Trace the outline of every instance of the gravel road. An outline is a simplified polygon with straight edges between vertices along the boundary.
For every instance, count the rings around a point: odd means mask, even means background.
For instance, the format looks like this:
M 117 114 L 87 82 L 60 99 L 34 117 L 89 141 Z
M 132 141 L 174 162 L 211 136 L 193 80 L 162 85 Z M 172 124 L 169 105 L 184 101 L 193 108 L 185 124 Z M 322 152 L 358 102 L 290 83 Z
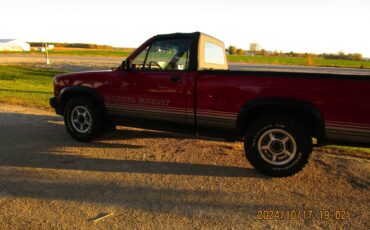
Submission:
M 83 56 L 75 56 L 53 55 L 50 56 L 50 65 L 46 65 L 45 56 L 41 55 L 37 55 L 29 54 L 26 55 L 22 54 L 0 54 L 0 64 L 5 65 L 20 65 L 18 64 L 39 68 L 48 68 L 65 71 L 80 71 L 89 70 L 108 69 L 119 66 L 124 58 L 116 57 L 105 57 Z
M 13 105 L 0 104 L 0 229 L 48 229 L 52 228 L 65 229 L 75 228 L 90 229 L 164 228 L 179 229 L 189 228 L 236 229 L 254 229 L 265 228 L 282 229 L 368 229 L 369 224 L 370 182 L 370 158 L 368 154 L 343 152 L 325 149 L 315 149 L 310 162 L 303 172 L 288 178 L 269 178 L 257 173 L 245 159 L 242 144 L 225 142 L 217 139 L 201 138 L 196 139 L 190 136 L 150 130 L 120 127 L 117 131 L 103 136 L 98 140 L 91 143 L 80 143 L 73 140 L 67 135 L 61 118 L 47 111 Z M 259 211 L 280 211 L 279 215 L 269 217 L 281 220 L 265 220 L 263 216 L 259 216 Z M 297 220 L 293 220 L 294 212 Z

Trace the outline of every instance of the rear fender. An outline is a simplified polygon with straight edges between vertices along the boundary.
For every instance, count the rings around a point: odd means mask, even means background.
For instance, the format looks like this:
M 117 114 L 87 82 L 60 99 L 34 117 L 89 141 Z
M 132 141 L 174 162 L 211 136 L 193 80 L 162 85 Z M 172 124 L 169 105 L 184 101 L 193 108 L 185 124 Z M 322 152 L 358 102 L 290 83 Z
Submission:
M 280 113 L 287 114 L 294 117 L 299 121 L 302 121 L 307 128 L 310 132 L 312 136 L 317 138 L 318 142 L 322 142 L 325 136 L 324 119 L 322 113 L 312 104 L 306 101 L 287 98 L 259 98 L 253 100 L 246 103 L 241 107 L 237 118 L 236 125 L 237 132 L 238 136 L 243 137 L 247 128 L 253 123 L 253 121 L 268 113 Z

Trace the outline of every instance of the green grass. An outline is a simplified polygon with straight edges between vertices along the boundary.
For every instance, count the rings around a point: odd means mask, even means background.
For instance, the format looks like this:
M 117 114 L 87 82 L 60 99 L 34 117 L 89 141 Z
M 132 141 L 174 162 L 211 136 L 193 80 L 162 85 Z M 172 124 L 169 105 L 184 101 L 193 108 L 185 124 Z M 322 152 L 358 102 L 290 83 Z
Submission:
M 228 55 L 227 57 L 228 61 L 233 62 L 247 63 L 264 64 L 270 64 L 293 65 L 300 65 L 323 66 L 342 67 L 365 68 L 370 68 L 370 61 L 363 61 L 343 60 L 335 59 L 313 58 L 310 59 L 298 57 L 285 57 L 255 56 L 233 55 Z
M 0 102 L 4 102 L 13 104 L 17 104 L 41 107 L 46 108 L 50 108 L 48 100 L 53 94 L 53 82 L 52 77 L 63 72 L 58 71 L 43 69 L 38 69 L 25 67 L 15 66 L 0 66 Z

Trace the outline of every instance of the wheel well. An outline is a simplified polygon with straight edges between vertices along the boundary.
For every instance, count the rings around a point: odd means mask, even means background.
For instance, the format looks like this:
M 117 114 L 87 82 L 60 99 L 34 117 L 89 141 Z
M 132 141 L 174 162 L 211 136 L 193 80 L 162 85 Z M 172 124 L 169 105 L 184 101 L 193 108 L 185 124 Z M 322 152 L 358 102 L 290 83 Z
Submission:
M 101 99 L 97 98 L 97 96 L 90 94 L 92 93 L 84 92 L 75 92 L 71 91 L 73 92 L 66 92 L 61 96 L 60 101 L 61 113 L 64 114 L 64 111 L 65 107 L 69 100 L 73 98 L 74 97 L 84 97 L 88 98 L 94 102 L 95 102 L 95 105 L 97 105 L 99 109 L 100 112 L 101 110 L 104 116 L 107 114 L 104 104 Z
M 265 115 L 274 113 L 275 114 L 280 114 L 292 117 L 303 124 L 308 132 L 309 132 L 310 136 L 315 138 L 319 141 L 323 140 L 324 134 L 324 126 L 322 116 L 315 111 L 311 111 L 297 107 L 293 106 L 285 105 L 261 105 L 246 109 L 247 110 L 242 110 L 238 117 L 237 126 L 238 134 L 242 137 L 244 136 L 247 129 L 252 125 L 254 121 L 260 118 Z

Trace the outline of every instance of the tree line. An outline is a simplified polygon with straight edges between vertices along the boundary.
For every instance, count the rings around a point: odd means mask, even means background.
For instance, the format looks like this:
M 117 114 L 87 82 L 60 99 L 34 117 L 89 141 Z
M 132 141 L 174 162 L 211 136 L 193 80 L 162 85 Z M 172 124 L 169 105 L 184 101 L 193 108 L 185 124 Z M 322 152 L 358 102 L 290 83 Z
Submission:
M 274 51 L 268 51 L 264 49 L 257 43 L 250 43 L 249 48 L 249 50 L 245 50 L 235 47 L 237 46 L 230 45 L 226 50 L 227 53 L 233 55 L 247 55 L 251 56 L 255 55 L 262 56 L 267 56 L 290 57 L 305 57 L 303 58 L 312 57 L 319 57 L 327 59 L 337 59 L 350 60 L 354 60 L 358 61 L 363 60 L 363 57 L 361 53 L 350 53 L 346 54 L 342 51 L 339 51 L 339 52 L 335 54 L 329 53 L 315 54 L 311 53 L 299 53 L 291 51 L 290 52 Z

